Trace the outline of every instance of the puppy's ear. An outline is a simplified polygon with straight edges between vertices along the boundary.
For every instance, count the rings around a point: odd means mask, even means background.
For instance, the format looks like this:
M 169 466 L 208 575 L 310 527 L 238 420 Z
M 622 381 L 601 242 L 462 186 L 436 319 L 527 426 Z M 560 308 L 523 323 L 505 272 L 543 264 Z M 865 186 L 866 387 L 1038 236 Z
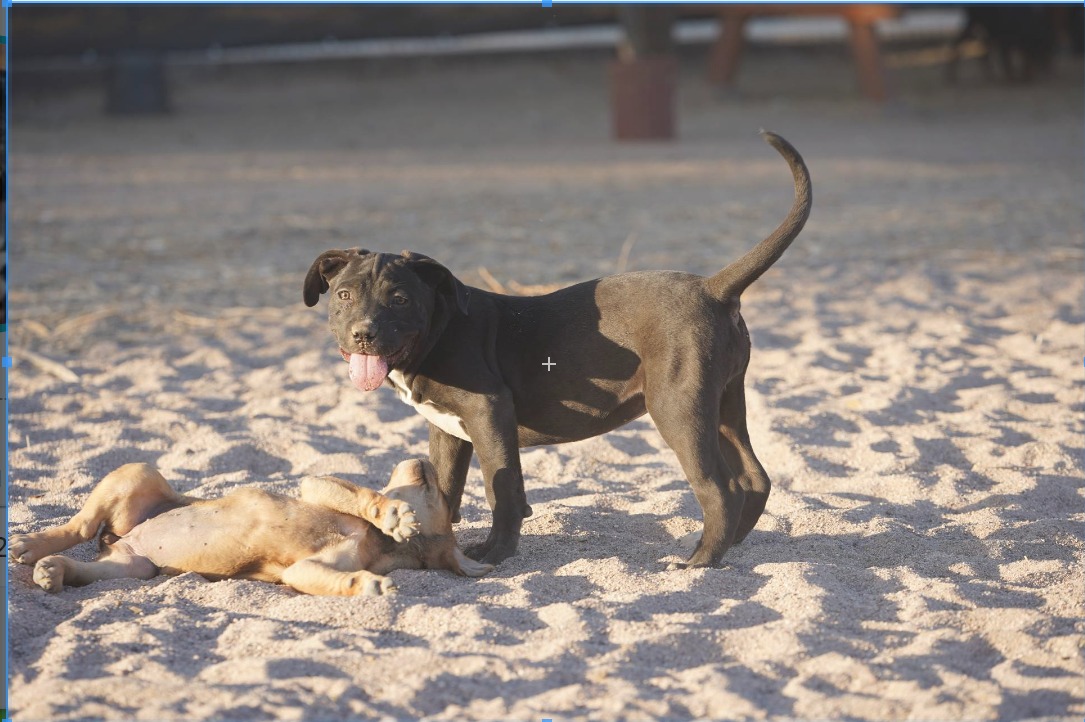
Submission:
M 470 290 L 461 282 L 445 267 L 433 259 L 425 255 L 409 251 L 403 251 L 402 257 L 406 259 L 408 267 L 425 282 L 439 292 L 452 298 L 456 306 L 463 314 L 467 315 Z
M 314 261 L 307 273 L 303 287 L 303 299 L 307 307 L 315 306 L 318 302 L 320 295 L 328 291 L 330 279 L 334 277 L 353 257 L 365 255 L 370 252 L 363 249 L 352 249 L 348 250 L 330 250 L 323 253 Z

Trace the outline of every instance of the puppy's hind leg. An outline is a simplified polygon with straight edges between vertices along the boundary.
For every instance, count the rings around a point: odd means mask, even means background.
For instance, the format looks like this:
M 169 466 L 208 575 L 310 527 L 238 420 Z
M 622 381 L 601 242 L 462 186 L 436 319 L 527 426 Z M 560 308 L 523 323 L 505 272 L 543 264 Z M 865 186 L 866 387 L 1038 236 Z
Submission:
M 99 580 L 122 578 L 150 579 L 158 575 L 159 569 L 146 557 L 124 554 L 115 554 L 95 562 L 81 562 L 58 555 L 47 556 L 38 561 L 33 572 L 33 580 L 47 592 L 59 592 L 65 586 L 83 586 Z
M 718 409 L 715 400 L 719 396 L 699 389 L 665 390 L 660 393 L 646 393 L 646 407 L 665 441 L 676 454 L 703 512 L 704 527 L 700 541 L 685 566 L 700 567 L 718 565 L 723 555 L 734 541 L 744 500 L 744 491 L 731 471 L 721 451 L 718 430 Z
M 94 538 L 104 523 L 106 530 L 119 536 L 127 533 L 141 522 L 164 511 L 186 504 L 189 500 L 174 490 L 154 467 L 147 464 L 136 463 L 125 465 L 107 475 L 94 489 L 82 509 L 65 524 L 41 532 L 13 535 L 9 541 L 9 554 L 16 562 L 32 564 L 45 557 Z
M 752 449 L 747 428 L 743 380 L 741 376 L 731 380 L 724 392 L 720 405 L 719 444 L 728 466 L 737 477 L 737 482 L 744 492 L 744 497 L 740 520 L 733 543 L 740 543 L 755 526 L 764 510 L 771 487 L 770 479 Z

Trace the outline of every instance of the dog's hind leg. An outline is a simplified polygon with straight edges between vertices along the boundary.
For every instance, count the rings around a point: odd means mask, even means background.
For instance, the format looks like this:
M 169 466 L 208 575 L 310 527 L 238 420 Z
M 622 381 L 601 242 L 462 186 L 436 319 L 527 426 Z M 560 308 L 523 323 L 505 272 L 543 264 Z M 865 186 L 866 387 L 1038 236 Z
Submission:
M 94 562 L 81 562 L 59 555 L 51 555 L 38 560 L 33 572 L 33 580 L 47 592 L 60 592 L 64 586 L 83 586 L 100 580 L 122 578 L 150 579 L 158 575 L 159 569 L 146 557 L 127 554 L 115 554 Z
M 105 530 L 121 537 L 141 522 L 163 512 L 186 504 L 191 500 L 175 491 L 154 467 L 147 464 L 136 463 L 125 465 L 107 475 L 94 489 L 82 509 L 65 524 L 41 532 L 13 535 L 9 541 L 9 554 L 15 561 L 26 564 L 33 564 L 45 557 L 94 538 L 103 524 Z
M 737 481 L 745 494 L 738 528 L 733 543 L 740 543 L 755 526 L 764 510 L 771 487 L 770 479 L 752 449 L 747 428 L 743 376 L 731 380 L 724 392 L 720 405 L 719 441 L 721 450 L 731 471 L 737 476 Z
M 647 409 L 665 441 L 675 453 L 702 509 L 704 526 L 701 538 L 686 565 L 700 567 L 717 565 L 735 539 L 743 506 L 744 493 L 721 451 L 718 428 L 718 407 L 713 399 L 719 397 L 702 389 L 690 389 L 686 394 L 673 389 L 662 389 L 662 393 L 651 393 L 649 388 L 645 397 Z

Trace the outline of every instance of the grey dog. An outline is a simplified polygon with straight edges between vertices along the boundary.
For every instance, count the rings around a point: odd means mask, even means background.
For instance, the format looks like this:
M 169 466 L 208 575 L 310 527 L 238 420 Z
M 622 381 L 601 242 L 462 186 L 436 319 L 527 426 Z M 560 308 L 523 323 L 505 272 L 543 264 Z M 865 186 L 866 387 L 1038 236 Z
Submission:
M 411 252 L 395 255 L 358 249 L 325 251 L 314 261 L 305 278 L 303 296 L 306 306 L 316 306 L 321 294 L 329 292 L 329 323 L 355 387 L 368 392 L 386 383 L 429 421 L 429 454 L 438 474 L 438 482 L 456 521 L 473 450 L 478 455 L 494 520 L 487 541 L 468 550 L 468 555 L 486 563 L 497 563 L 516 552 L 523 518 L 530 516 L 520 463 L 519 448 L 575 441 L 603 434 L 649 412 L 666 443 L 674 450 L 703 512 L 703 533 L 687 565 L 716 566 L 728 547 L 743 540 L 762 516 L 771 482 L 751 447 L 745 417 L 744 378 L 750 356 L 750 338 L 740 311 L 740 294 L 780 257 L 804 226 L 813 203 L 809 173 L 799 153 L 779 135 L 762 131 L 763 138 L 785 158 L 794 177 L 795 199 L 788 216 L 772 234 L 732 264 L 710 277 L 670 271 L 634 272 L 589 281 L 538 297 L 511 297 L 465 286 L 446 268 L 427 256 Z

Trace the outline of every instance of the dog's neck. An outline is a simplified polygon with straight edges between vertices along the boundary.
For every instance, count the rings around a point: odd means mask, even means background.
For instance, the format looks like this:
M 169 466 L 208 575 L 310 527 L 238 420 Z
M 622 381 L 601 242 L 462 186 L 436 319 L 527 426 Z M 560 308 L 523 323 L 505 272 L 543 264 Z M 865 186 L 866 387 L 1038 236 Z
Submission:
M 430 315 L 428 327 L 426 333 L 422 334 L 422 342 L 413 354 L 411 354 L 409 362 L 401 371 L 409 390 L 412 385 L 414 377 L 422 363 L 441 339 L 454 313 L 461 313 L 443 294 L 435 294 L 433 311 Z

